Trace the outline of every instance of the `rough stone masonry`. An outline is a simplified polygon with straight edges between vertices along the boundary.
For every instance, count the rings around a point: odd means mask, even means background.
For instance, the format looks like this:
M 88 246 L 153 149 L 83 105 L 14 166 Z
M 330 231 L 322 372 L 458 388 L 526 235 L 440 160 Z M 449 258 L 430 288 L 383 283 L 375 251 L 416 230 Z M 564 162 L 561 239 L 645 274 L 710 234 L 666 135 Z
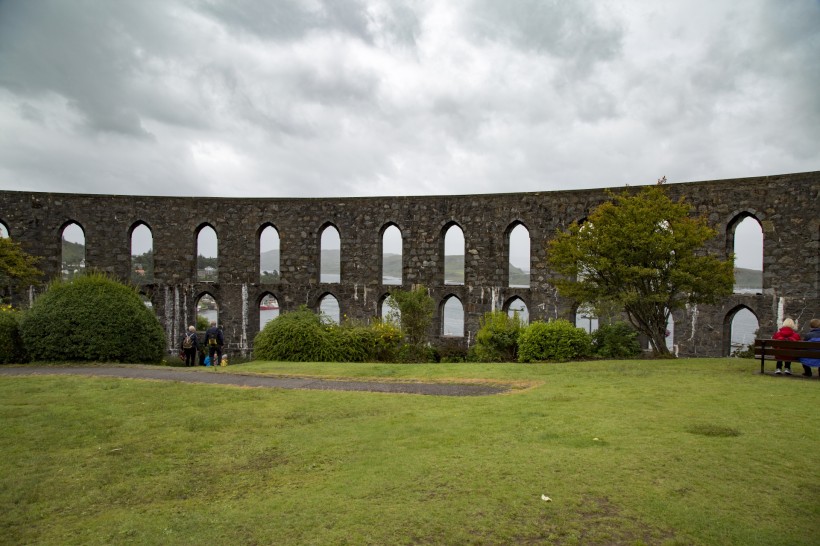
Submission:
M 315 310 L 328 293 L 338 300 L 341 315 L 364 320 L 380 314 L 382 302 L 392 287 L 382 284 L 382 233 L 390 226 L 397 226 L 402 236 L 402 288 L 424 284 L 438 305 L 430 333 L 431 341 L 466 346 L 472 342 L 483 312 L 507 308 L 518 297 L 526 304 L 531 321 L 562 317 L 573 321 L 578 303 L 559 297 L 550 281 L 552 274 L 545 266 L 545 243 L 555 232 L 584 217 L 608 198 L 607 189 L 456 196 L 337 198 L 218 198 L 91 195 L 0 191 L 0 221 L 27 252 L 42 258 L 41 268 L 49 278 L 60 276 L 62 231 L 73 222 L 85 232 L 86 266 L 129 280 L 131 269 L 131 231 L 145 224 L 153 234 L 154 282 L 140 286 L 165 328 L 170 352 L 187 324 L 194 322 L 196 301 L 208 293 L 218 302 L 220 324 L 224 325 L 228 352 L 250 353 L 259 325 L 259 303 L 266 294 L 274 295 L 284 313 L 303 304 Z M 764 238 L 763 290 L 757 294 L 734 294 L 717 305 L 693 307 L 675 314 L 674 341 L 680 356 L 717 356 L 729 353 L 731 320 L 740 309 L 748 309 L 757 317 L 762 332 L 773 332 L 778 321 L 788 315 L 804 323 L 811 317 L 820 317 L 820 171 L 750 178 L 671 184 L 665 187 L 671 198 L 685 197 L 698 215 L 705 215 L 719 235 L 709 243 L 708 251 L 723 258 L 733 250 L 735 227 L 748 216 L 760 223 Z M 528 230 L 531 243 L 531 272 L 529 288 L 509 287 L 509 233 L 520 224 Z M 197 233 L 207 225 L 217 233 L 219 253 L 218 282 L 197 282 Z M 454 224 L 462 229 L 465 240 L 463 285 L 444 283 L 444 234 Z M 281 274 L 276 283 L 260 284 L 260 235 L 265 227 L 274 226 L 280 238 Z M 328 225 L 337 228 L 341 241 L 341 282 L 320 282 L 321 233 Z M 445 301 L 456 296 L 464 308 L 464 337 L 442 336 L 442 317 Z M 28 294 L 14 294 L 16 305 L 27 305 L 36 292 L 32 288 Z M 611 188 L 615 193 L 636 188 Z

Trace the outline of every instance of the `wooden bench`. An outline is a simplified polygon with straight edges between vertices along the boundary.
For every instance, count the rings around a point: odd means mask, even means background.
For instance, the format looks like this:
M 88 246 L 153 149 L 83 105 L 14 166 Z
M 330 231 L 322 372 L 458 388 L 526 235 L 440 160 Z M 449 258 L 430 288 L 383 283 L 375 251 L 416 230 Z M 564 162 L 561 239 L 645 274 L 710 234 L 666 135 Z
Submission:
M 795 341 L 764 339 L 756 339 L 754 345 L 754 354 L 756 358 L 760 357 L 761 369 L 761 373 L 764 373 L 764 368 L 765 360 L 774 360 L 789 361 L 799 363 L 799 358 L 820 358 L 820 343 L 807 341 Z

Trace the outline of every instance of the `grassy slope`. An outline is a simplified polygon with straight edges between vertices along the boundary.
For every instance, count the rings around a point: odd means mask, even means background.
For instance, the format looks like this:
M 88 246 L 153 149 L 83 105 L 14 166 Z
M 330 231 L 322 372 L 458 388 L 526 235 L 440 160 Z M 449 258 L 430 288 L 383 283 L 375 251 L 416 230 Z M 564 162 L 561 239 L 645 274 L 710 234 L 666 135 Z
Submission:
M 392 379 L 479 380 L 520 382 L 533 386 L 503 396 L 454 398 L 364 393 L 265 390 L 110 379 L 29 377 L 0 378 L 0 507 L 0 542 L 45 544 L 166 543 L 390 544 L 395 543 L 722 544 L 815 544 L 820 532 L 820 477 L 814 455 L 819 447 L 815 423 L 803 417 L 801 408 L 816 407 L 818 382 L 758 376 L 753 361 L 702 359 L 670 362 L 644 361 L 521 365 L 402 365 L 255 363 L 232 367 L 231 371 Z M 697 430 L 739 432 L 736 436 L 703 436 Z

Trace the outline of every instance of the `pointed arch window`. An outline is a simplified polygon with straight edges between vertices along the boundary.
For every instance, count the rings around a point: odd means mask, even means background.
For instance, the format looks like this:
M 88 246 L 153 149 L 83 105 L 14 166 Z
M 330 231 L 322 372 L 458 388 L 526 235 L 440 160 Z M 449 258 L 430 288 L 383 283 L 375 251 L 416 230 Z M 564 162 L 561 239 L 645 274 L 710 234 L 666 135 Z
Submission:
M 380 315 L 383 322 L 390 323 L 400 327 L 401 323 L 401 313 L 394 299 L 389 294 L 383 298 L 380 308 Z
M 402 234 L 399 228 L 395 225 L 390 225 L 382 232 L 382 284 L 387 285 L 402 285 L 402 280 L 403 259 L 402 238 Z
M 260 283 L 277 283 L 280 279 L 280 241 L 279 234 L 275 227 L 269 224 L 261 232 L 259 237 L 260 261 Z
M 279 305 L 278 301 L 274 295 L 270 293 L 265 293 L 260 300 L 259 307 L 259 324 L 260 330 L 264 329 L 265 325 L 272 320 L 279 316 Z
M 83 273 L 86 267 L 86 242 L 83 228 L 78 224 L 73 222 L 66 225 L 61 232 L 62 247 L 61 270 L 63 279 L 69 280 Z
M 730 325 L 730 348 L 728 356 L 744 350 L 753 345 L 759 329 L 759 322 L 757 316 L 748 308 L 744 306 L 736 310 L 731 318 Z
M 763 257 L 764 243 L 762 227 L 756 218 L 752 216 L 747 216 L 734 225 L 733 236 L 733 251 L 735 255 L 735 276 L 734 293 L 761 293 L 763 288 Z
M 321 298 L 319 307 L 321 315 L 327 320 L 335 324 L 340 324 L 340 308 L 338 300 L 331 294 L 327 294 Z
M 518 223 L 508 234 L 509 241 L 508 274 L 508 287 L 530 288 L 530 266 L 531 260 L 530 237 L 528 229 L 522 224 Z
M 195 307 L 197 316 L 196 325 L 198 330 L 202 329 L 203 325 L 206 329 L 213 323 L 219 324 L 219 308 L 216 299 L 209 293 L 203 293 L 198 299 Z
M 513 317 L 517 315 L 524 325 L 529 324 L 529 313 L 528 308 L 524 301 L 517 297 L 514 297 L 509 303 L 507 308 L 507 312 L 508 316 Z
M 455 296 L 451 296 L 445 300 L 442 310 L 442 336 L 447 337 L 464 337 L 464 311 L 462 303 L 459 298 Z
M 131 280 L 136 284 L 142 284 L 153 283 L 154 277 L 153 238 L 151 229 L 144 223 L 137 223 L 131 231 L 130 251 L 131 261 Z
M 340 234 L 336 227 L 332 225 L 328 225 L 322 230 L 320 238 L 320 283 L 338 283 L 341 281 L 340 270 Z
M 200 282 L 218 282 L 218 238 L 215 229 L 209 225 L 204 225 L 199 231 L 197 235 L 197 280 Z
M 444 285 L 463 285 L 465 281 L 465 242 L 463 230 L 457 225 L 454 224 L 445 230 L 444 241 Z

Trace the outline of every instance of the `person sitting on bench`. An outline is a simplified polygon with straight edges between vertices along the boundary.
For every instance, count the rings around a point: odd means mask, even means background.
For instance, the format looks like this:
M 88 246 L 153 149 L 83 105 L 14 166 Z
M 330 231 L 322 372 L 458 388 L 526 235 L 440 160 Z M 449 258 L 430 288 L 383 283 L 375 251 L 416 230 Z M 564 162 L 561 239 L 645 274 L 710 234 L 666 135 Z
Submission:
M 803 340 L 805 341 L 816 342 L 820 345 L 820 319 L 815 318 L 810 321 L 810 326 L 811 330 L 804 335 Z M 820 358 L 801 358 L 800 361 L 804 369 L 803 376 L 812 377 L 811 367 L 818 367 L 818 376 L 820 376 Z

